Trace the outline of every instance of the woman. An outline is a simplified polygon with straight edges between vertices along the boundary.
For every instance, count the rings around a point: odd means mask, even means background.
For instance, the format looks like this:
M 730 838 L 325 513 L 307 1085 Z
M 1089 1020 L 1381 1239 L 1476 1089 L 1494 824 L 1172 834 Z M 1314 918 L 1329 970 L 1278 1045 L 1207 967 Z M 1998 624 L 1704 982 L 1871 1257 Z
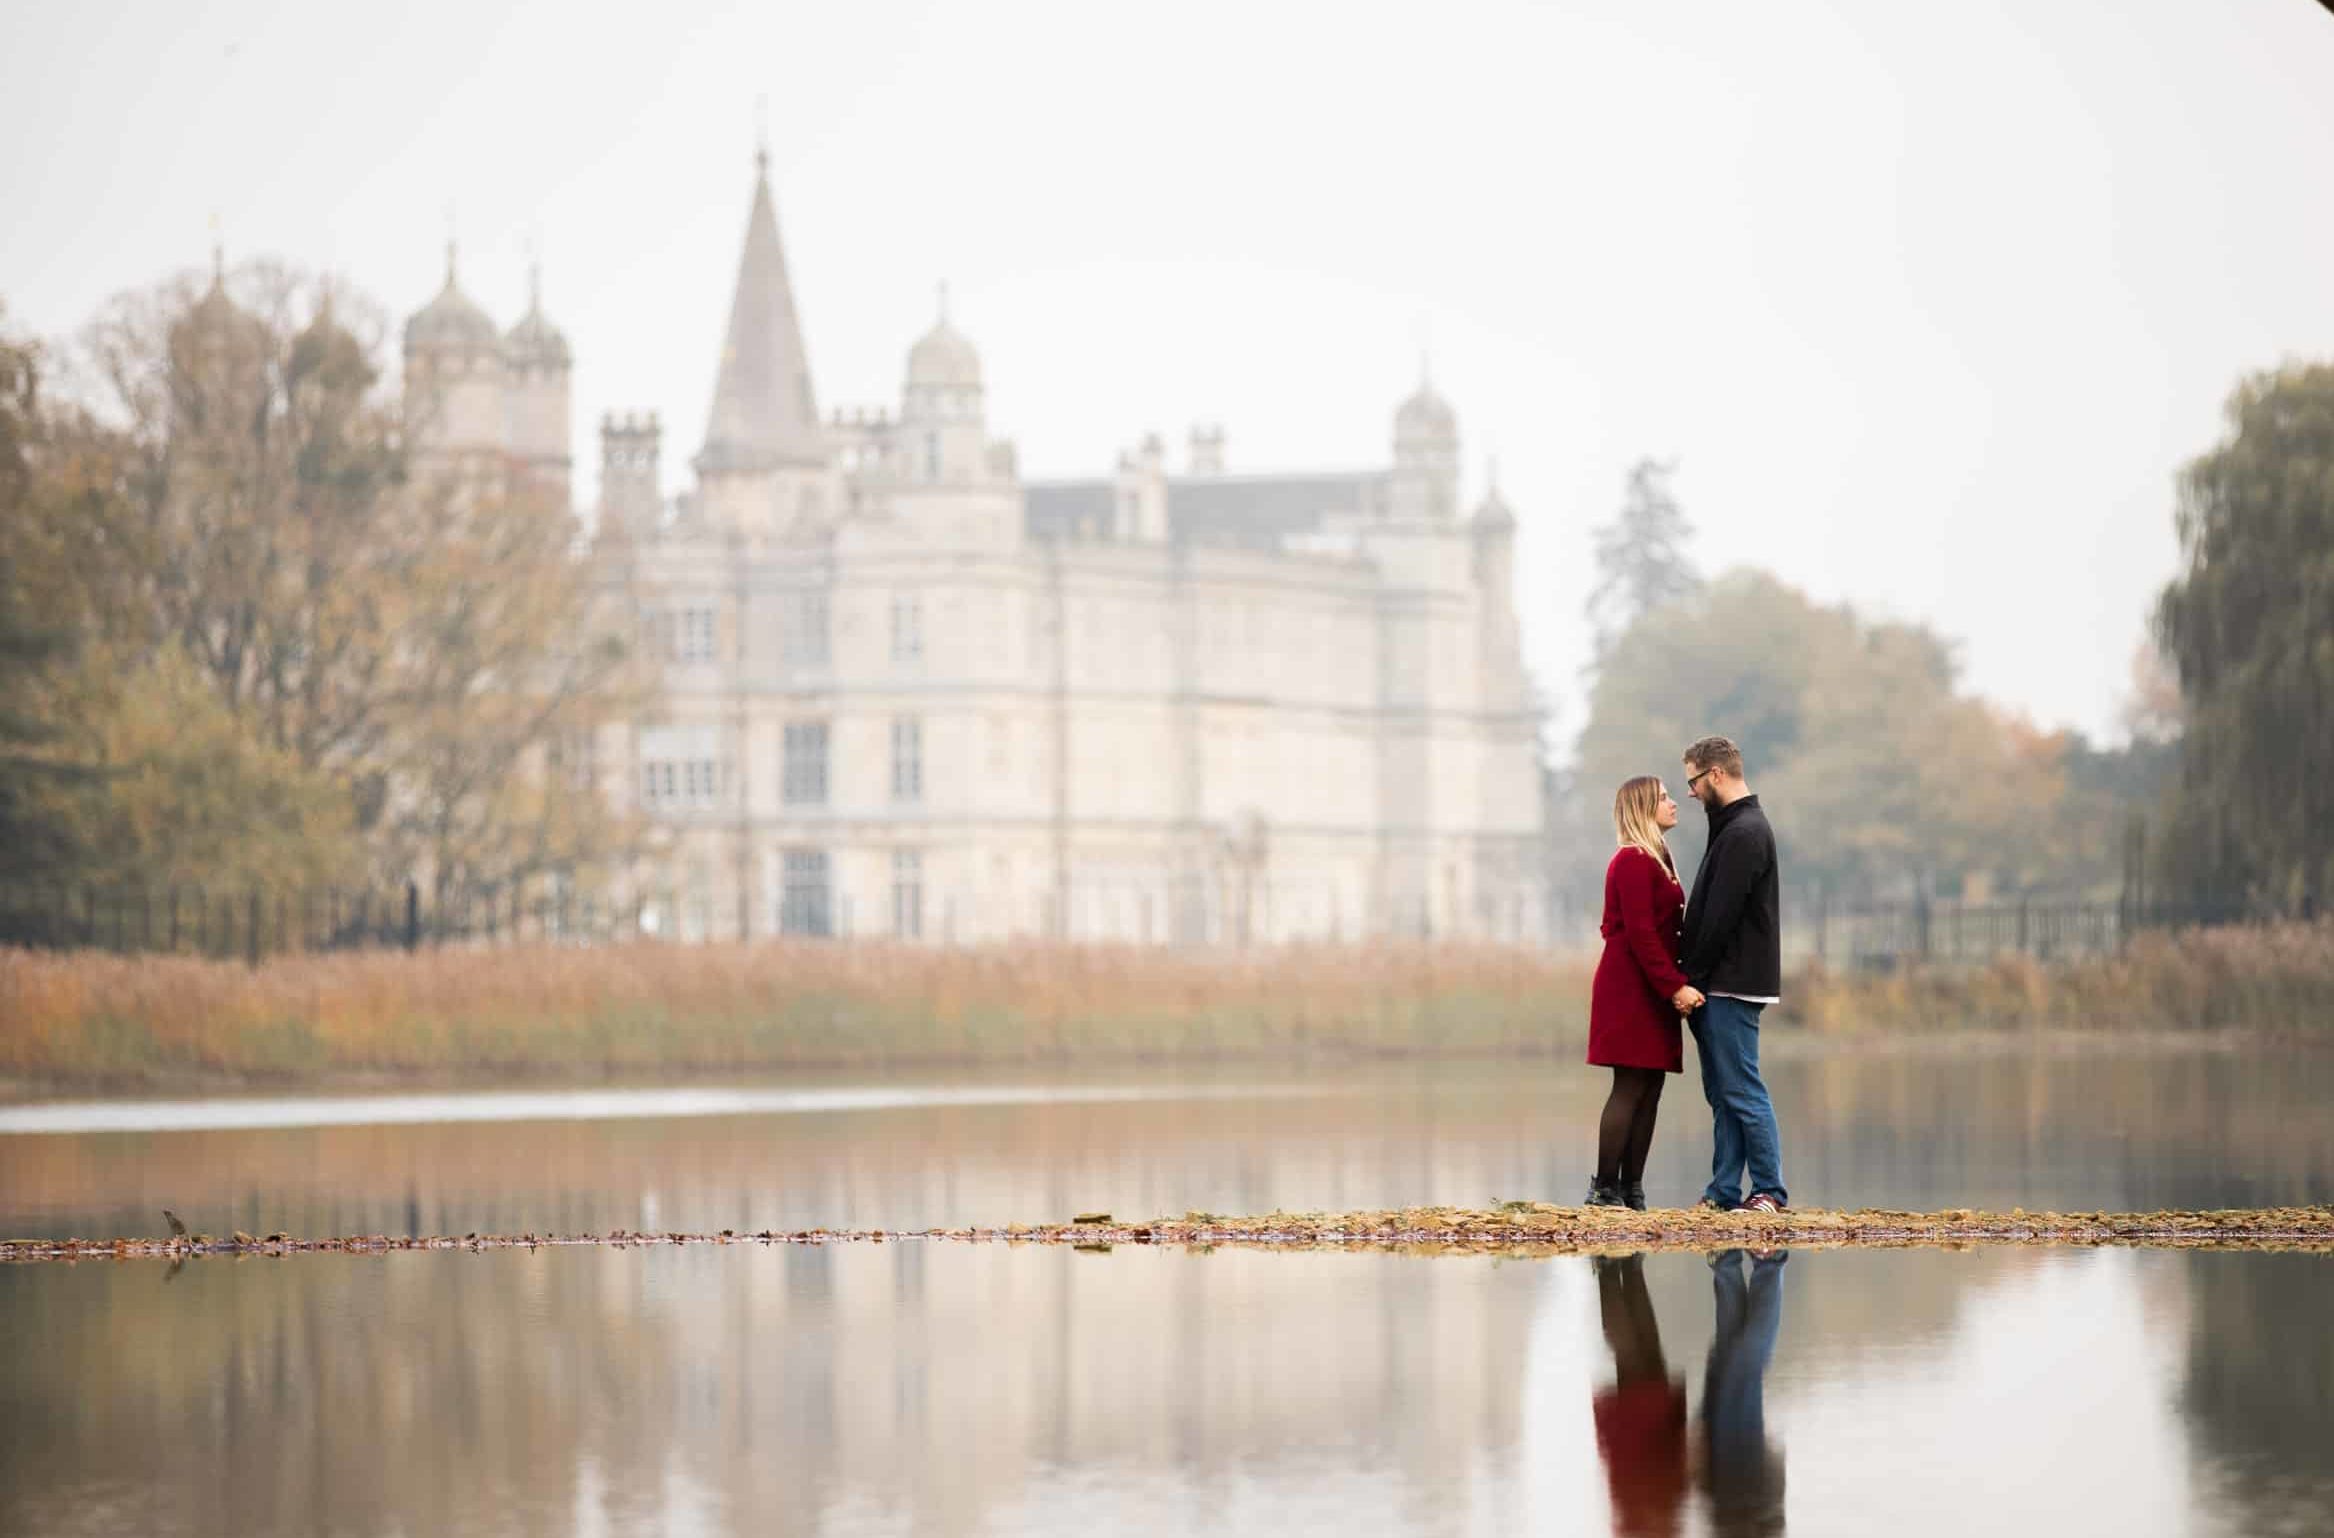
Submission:
M 1612 1532 L 1631 1538 L 1665 1538 L 1679 1531 L 1689 1483 L 1686 1382 L 1667 1365 L 1654 1310 L 1642 1271 L 1642 1255 L 1595 1256 L 1603 1335 L 1614 1359 L 1615 1383 L 1593 1393 L 1592 1412 L 1597 1445 L 1607 1472 Z
M 1598 1161 L 1586 1205 L 1646 1209 L 1642 1181 L 1666 1074 L 1683 1071 L 1681 1016 L 1704 1002 L 1679 969 L 1684 894 L 1663 835 L 1678 821 L 1678 808 L 1657 776 L 1641 776 L 1625 782 L 1615 795 L 1614 818 L 1620 847 L 1607 867 L 1601 931 L 1605 946 L 1594 978 L 1587 1062 L 1613 1068 L 1613 1084 L 1600 1119 Z

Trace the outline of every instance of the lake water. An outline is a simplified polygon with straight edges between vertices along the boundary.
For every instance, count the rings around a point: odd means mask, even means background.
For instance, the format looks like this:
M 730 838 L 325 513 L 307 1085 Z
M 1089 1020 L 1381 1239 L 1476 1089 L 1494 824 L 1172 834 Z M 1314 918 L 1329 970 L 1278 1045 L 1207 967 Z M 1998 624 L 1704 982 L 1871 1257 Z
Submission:
M 1339 1533 L 2334 1532 L 2334 1260 L 2318 1255 L 2045 1250 L 1654 1254 L 1628 1261 L 906 1243 L 831 1246 L 493 1252 L 0 1266 L 0 1533 Z M 0 1236 L 159 1234 L 165 1204 L 200 1229 L 319 1233 L 922 1226 L 1047 1220 L 1098 1207 L 1126 1216 L 1579 1198 L 1600 1085 L 1569 1065 L 1451 1065 L 1158 1076 L 710 1086 L 684 1095 L 217 1102 L 149 1115 L 173 1130 L 129 1131 L 97 1110 L 0 1111 Z M 2264 1049 L 2104 1056 L 2023 1044 L 1976 1055 L 1799 1052 L 1779 1039 L 1771 1067 L 1799 1204 L 2125 1209 L 2334 1201 L 2334 1054 Z M 1706 1119 L 1693 1073 L 1672 1081 L 1649 1183 L 1656 1203 L 1690 1199 L 1708 1150 Z

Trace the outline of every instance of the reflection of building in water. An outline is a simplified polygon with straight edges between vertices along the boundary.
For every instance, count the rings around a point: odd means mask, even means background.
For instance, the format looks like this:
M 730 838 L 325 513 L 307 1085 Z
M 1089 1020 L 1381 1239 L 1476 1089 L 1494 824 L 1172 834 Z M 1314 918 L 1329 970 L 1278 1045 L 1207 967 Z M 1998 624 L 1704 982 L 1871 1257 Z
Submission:
M 42 1344 L 0 1350 L 11 1392 L 1 1400 L 3 1531 L 512 1533 L 909 1531 L 955 1535 L 1064 1528 L 1014 1519 L 1033 1503 L 1078 1495 L 1192 1508 L 1171 1530 L 1204 1531 L 1238 1490 L 1319 1477 L 1349 1493 L 1361 1464 L 1384 1480 L 1400 1527 L 1435 1527 L 1451 1486 L 1517 1435 L 1521 1339 L 1538 1296 L 1538 1268 L 1380 1256 L 1041 1250 L 899 1243 L 834 1247 L 431 1254 L 237 1270 L 196 1262 L 166 1291 L 158 1265 L 33 1274 L 12 1298 L 45 1323 Z
M 667 712 L 590 743 L 592 771 L 671 832 L 671 861 L 648 882 L 654 918 L 684 934 L 848 933 L 967 939 L 1027 934 L 1159 942 L 1402 933 L 1537 939 L 1545 926 L 1534 851 L 1540 816 L 1531 717 L 1512 601 L 1514 519 L 1494 490 L 1471 515 L 1461 510 L 1456 415 L 1424 383 L 1395 415 L 1389 468 L 1301 474 L 1231 474 L 1221 429 L 1195 429 L 1182 474 L 1152 437 L 1093 479 L 1024 484 L 1011 445 L 988 437 L 981 358 L 944 313 L 910 352 L 899 406 L 819 416 L 766 175 L 758 175 L 696 483 L 671 504 L 660 495 L 661 428 L 653 415 L 604 422 L 597 548 L 610 591 L 637 607 L 642 634 L 664 663 Z M 428 449 L 448 469 L 511 463 L 565 494 L 568 345 L 536 306 L 506 335 L 460 292 L 450 268 L 445 290 L 407 325 L 406 363 Z

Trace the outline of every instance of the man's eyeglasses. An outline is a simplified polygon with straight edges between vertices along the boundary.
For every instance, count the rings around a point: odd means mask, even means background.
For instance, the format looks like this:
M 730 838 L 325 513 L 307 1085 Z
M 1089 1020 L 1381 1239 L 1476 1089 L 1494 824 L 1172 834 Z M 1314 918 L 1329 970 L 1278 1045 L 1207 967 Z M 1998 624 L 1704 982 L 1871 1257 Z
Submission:
M 1689 777 L 1685 785 L 1690 795 L 1695 793 L 1695 787 L 1698 781 L 1709 776 L 1715 769 L 1707 768 Z

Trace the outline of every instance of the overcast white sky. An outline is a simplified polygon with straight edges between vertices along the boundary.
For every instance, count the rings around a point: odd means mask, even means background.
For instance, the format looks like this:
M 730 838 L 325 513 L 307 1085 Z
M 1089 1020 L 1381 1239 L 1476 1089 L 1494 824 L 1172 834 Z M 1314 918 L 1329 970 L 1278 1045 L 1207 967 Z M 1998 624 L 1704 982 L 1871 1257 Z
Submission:
M 1221 420 L 1233 470 L 1380 464 L 1423 348 L 1461 419 L 1472 503 L 1491 455 L 1520 518 L 1521 601 L 1532 659 L 1577 720 L 1589 528 L 1610 516 L 1633 458 L 1673 454 L 1705 567 L 1757 561 L 1825 598 L 1932 623 L 1960 641 L 1971 685 L 2042 720 L 2110 735 L 2151 596 L 2173 569 L 2172 472 L 2220 434 L 2219 404 L 2239 372 L 2334 347 L 2334 18 L 2311 0 L 1976 0 L 1912 3 L 1160 4 L 497 5 L 0 4 L 0 295 L 16 328 L 69 333 L 113 293 L 206 261 L 215 213 L 231 259 L 266 252 L 341 274 L 402 317 L 436 291 L 451 209 L 466 288 L 507 324 L 523 308 L 529 245 L 542 245 L 547 308 L 576 348 L 577 454 L 588 497 L 603 409 L 660 409 L 673 490 L 700 440 L 749 194 L 758 97 L 764 98 L 780 214 L 821 407 L 895 402 L 905 350 L 932 318 L 936 282 L 985 358 L 994 431 L 1019 442 L 1025 475 L 1098 472 L 1141 433 Z

